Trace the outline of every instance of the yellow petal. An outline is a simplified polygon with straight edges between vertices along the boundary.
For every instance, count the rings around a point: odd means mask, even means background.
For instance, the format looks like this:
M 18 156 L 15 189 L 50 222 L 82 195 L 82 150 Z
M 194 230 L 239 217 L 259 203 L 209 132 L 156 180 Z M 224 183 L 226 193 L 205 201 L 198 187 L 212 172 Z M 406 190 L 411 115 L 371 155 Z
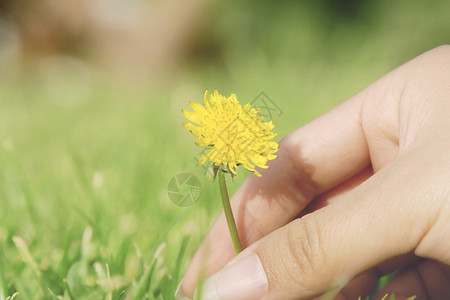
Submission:
M 182 122 L 182 126 L 186 128 L 187 130 L 192 131 L 192 127 L 195 126 L 191 123 L 187 122 Z
M 182 112 L 185 117 L 189 120 L 193 122 L 199 124 L 197 125 L 202 125 L 202 121 L 201 114 L 200 114 L 197 112 L 188 111 L 183 109 Z
M 193 102 L 188 103 L 193 111 L 182 110 L 183 115 L 194 124 L 186 122 L 182 125 L 194 134 L 198 139 L 195 143 L 200 146 L 210 146 L 210 149 L 200 158 L 199 163 L 203 164 L 208 161 L 213 162 L 215 166 L 227 166 L 232 174 L 236 175 L 237 166 L 241 164 L 251 172 L 258 176 L 262 176 L 255 169 L 256 166 L 263 168 L 268 168 L 267 161 L 276 158 L 275 154 L 278 150 L 278 144 L 270 140 L 277 135 L 270 130 L 273 128 L 273 122 L 265 122 L 263 118 L 260 114 L 260 109 L 252 108 L 250 103 L 243 106 L 239 103 L 235 94 L 231 94 L 228 98 L 223 96 L 216 89 L 211 93 L 206 91 L 203 99 L 204 105 Z
M 205 164 L 208 160 L 207 156 L 206 155 L 205 153 L 202 157 L 201 156 L 198 162 L 199 165 L 201 165 Z
M 266 157 L 268 160 L 272 160 L 278 157 L 276 156 L 278 155 L 268 154 L 270 155 L 266 155 Z
M 264 157 L 258 154 L 254 154 L 256 155 L 252 155 L 250 158 L 254 164 L 255 163 L 258 166 L 262 168 L 264 167 L 267 162 L 267 159 Z
M 185 122 L 183 122 L 182 125 L 184 127 L 192 133 L 195 137 L 200 138 L 202 134 L 202 130 L 203 131 L 202 127 L 196 126 L 191 123 Z
M 247 164 L 243 164 L 244 167 L 251 172 L 254 172 L 255 170 L 255 166 L 249 163 L 245 163 Z
M 207 113 L 207 111 L 204 106 L 198 103 L 190 101 L 189 104 L 191 108 L 195 111 L 200 113 L 205 114 Z
M 237 167 L 236 164 L 232 163 L 229 163 L 228 166 L 228 168 L 232 174 L 237 175 L 236 170 Z

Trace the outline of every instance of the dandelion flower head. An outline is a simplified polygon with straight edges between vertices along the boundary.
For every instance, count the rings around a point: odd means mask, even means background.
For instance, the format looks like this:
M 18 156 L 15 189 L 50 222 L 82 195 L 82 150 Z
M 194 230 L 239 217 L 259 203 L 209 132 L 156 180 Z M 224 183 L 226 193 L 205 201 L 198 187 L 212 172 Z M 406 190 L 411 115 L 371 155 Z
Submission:
M 199 159 L 199 164 L 202 165 L 208 161 L 219 167 L 236 175 L 237 166 L 241 165 L 258 176 L 262 176 L 255 170 L 256 166 L 260 168 L 267 169 L 267 161 L 277 158 L 275 154 L 278 150 L 278 144 L 272 140 L 277 134 L 271 131 L 274 127 L 273 122 L 265 122 L 260 114 L 260 109 L 252 108 L 251 104 L 241 105 L 237 99 L 235 94 L 232 94 L 227 98 L 219 94 L 215 89 L 213 94 L 206 91 L 204 97 L 204 105 L 193 102 L 189 103 L 193 111 L 182 110 L 183 115 L 192 123 L 184 122 L 183 126 L 191 132 L 198 139 L 195 143 L 199 146 L 208 148 Z

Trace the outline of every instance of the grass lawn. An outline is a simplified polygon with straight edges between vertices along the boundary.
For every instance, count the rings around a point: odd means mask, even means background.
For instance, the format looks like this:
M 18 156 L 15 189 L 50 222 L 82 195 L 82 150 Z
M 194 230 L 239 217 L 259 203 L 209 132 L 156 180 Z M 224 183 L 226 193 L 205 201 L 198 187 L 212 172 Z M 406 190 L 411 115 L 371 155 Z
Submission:
M 274 117 L 275 129 L 281 137 L 341 102 L 390 70 L 429 49 L 450 41 L 448 13 L 450 8 L 446 1 L 438 1 L 432 7 L 400 0 L 400 4 L 387 4 L 378 10 L 381 20 L 372 19 L 370 25 L 341 23 L 334 28 L 325 27 L 312 32 L 306 26 L 315 26 L 306 14 L 304 18 L 287 17 L 279 20 L 279 27 L 266 32 L 269 40 L 261 40 L 261 46 L 250 51 L 237 32 L 236 40 L 248 51 L 242 55 L 239 46 L 227 48 L 222 66 L 191 63 L 166 84 L 156 87 L 121 85 L 94 77 L 86 82 L 80 74 L 68 74 L 43 79 L 42 73 L 11 78 L 4 69 L 0 72 L 0 298 L 33 299 L 173 299 L 173 293 L 189 260 L 221 208 L 218 188 L 193 159 L 202 151 L 193 144 L 194 138 L 180 125 L 183 120 L 180 110 L 188 107 L 188 100 L 200 102 L 205 89 L 217 88 L 223 96 L 235 92 L 242 103 L 251 102 L 262 90 L 281 108 L 282 115 Z M 193 173 L 201 181 L 202 193 L 199 202 L 188 208 L 177 207 L 168 199 L 167 186 L 172 177 L 181 172 Z M 248 173 L 241 168 L 236 182 L 230 185 L 231 195 Z M 217 25 L 230 23 L 226 14 Z M 236 21 L 235 28 L 226 28 L 232 33 L 243 24 Z M 238 20 L 244 22 L 245 16 L 237 15 Z M 277 24 L 265 24 L 267 29 Z M 416 34 L 409 34 L 412 27 Z

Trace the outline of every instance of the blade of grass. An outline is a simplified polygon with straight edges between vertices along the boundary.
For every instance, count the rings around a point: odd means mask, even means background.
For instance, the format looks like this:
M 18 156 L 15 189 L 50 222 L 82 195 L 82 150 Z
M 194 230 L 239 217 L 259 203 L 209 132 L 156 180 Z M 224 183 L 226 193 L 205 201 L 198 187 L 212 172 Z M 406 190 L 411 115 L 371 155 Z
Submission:
M 107 263 L 105 266 L 105 270 L 102 265 L 102 264 L 98 262 L 94 264 L 94 268 L 96 272 L 98 279 L 97 278 L 98 285 L 102 287 L 104 292 L 106 293 L 106 295 L 105 299 L 108 300 L 112 300 L 112 291 L 113 287 L 111 279 L 110 271 L 109 266 Z
M 101 206 L 101 199 L 98 197 L 86 175 L 86 172 L 83 167 L 83 163 L 81 158 L 71 149 L 69 149 L 69 153 L 71 154 L 72 162 L 76 180 L 80 187 L 83 193 L 91 207 L 90 211 L 92 212 L 91 217 L 88 217 L 85 213 L 81 215 L 89 221 L 91 225 L 95 230 L 101 240 L 106 243 L 108 238 L 104 235 L 102 230 L 96 230 L 100 228 L 100 224 L 103 217 L 103 209 Z M 79 213 L 83 213 L 80 210 Z
M 7 158 L 11 163 L 18 174 L 18 180 L 25 202 L 27 211 L 33 224 L 38 224 L 38 217 L 37 212 L 38 212 L 35 208 L 35 204 L 36 202 L 25 171 L 21 163 L 18 158 L 12 155 L 8 155 Z
M 138 285 L 135 292 L 132 297 L 131 300 L 138 300 L 143 299 L 145 294 L 149 291 L 151 284 L 152 277 L 156 266 L 156 259 L 153 259 L 153 260 L 150 267 L 145 271 L 143 275 L 140 279 L 138 283 Z
M 20 293 L 16 292 L 12 295 L 7 297 L 6 300 L 14 300 L 19 294 Z
M 389 274 L 388 274 L 380 278 L 378 284 L 378 289 L 379 289 L 383 288 L 392 277 L 395 273 L 394 272 Z
M 177 258 L 174 270 L 173 271 L 173 276 L 175 280 L 178 280 L 179 278 L 180 271 L 184 260 L 187 248 L 190 238 L 189 236 L 184 236 L 182 240 L 179 252 Z
M 3 272 L 3 270 L 0 270 L 0 299 L 5 299 L 7 294 L 7 286 L 5 278 Z
M 56 295 L 49 287 L 48 289 L 49 293 L 52 299 L 61 300 L 62 298 L 63 297 Z
M 70 300 L 75 299 L 75 298 L 71 292 L 70 287 L 69 287 L 66 279 L 63 280 L 64 288 L 64 299 Z
M 108 300 L 112 300 L 112 293 L 113 287 L 111 278 L 110 269 L 108 264 L 106 264 L 106 270 L 108 286 L 107 297 L 106 299 Z
M 174 293 L 180 280 L 180 276 L 182 265 L 184 261 L 187 248 L 190 238 L 189 236 L 184 236 L 181 243 L 174 268 L 172 272 L 173 276 L 172 277 L 172 282 L 170 288 L 171 289 L 168 289 L 166 293 L 169 293 L 171 296 Z M 170 295 L 165 295 L 168 296 Z
M 96 227 L 95 226 L 94 222 L 92 218 L 88 216 L 88 214 L 83 211 L 79 206 L 74 203 L 69 203 L 70 207 L 84 220 L 92 227 Z
M 41 278 L 42 280 L 41 272 L 38 265 L 32 256 L 25 242 L 22 238 L 18 236 L 13 236 L 12 239 L 21 256 L 24 263 L 29 266 L 36 278 L 40 284 L 41 288 L 45 291 L 41 284 L 42 282 Z

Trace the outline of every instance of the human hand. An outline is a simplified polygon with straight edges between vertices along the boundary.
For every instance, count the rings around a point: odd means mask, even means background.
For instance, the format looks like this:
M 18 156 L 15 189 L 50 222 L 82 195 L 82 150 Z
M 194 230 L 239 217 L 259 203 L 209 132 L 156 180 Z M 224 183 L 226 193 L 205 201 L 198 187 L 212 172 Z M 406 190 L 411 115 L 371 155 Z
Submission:
M 290 134 L 281 141 L 277 159 L 271 162 L 269 170 L 261 170 L 262 178 L 251 175 L 232 197 L 231 203 L 242 243 L 246 249 L 235 257 L 223 212 L 217 219 L 186 271 L 182 285 L 183 294 L 192 296 L 201 276 L 216 273 L 203 284 L 203 299 L 240 300 L 267 299 L 308 299 L 317 297 L 334 287 L 344 286 L 335 299 L 356 299 L 371 292 L 380 276 L 401 269 L 376 297 L 392 292 L 398 297 L 416 295 L 420 299 L 450 299 L 450 46 L 442 46 L 425 53 L 388 74 L 326 114 Z

